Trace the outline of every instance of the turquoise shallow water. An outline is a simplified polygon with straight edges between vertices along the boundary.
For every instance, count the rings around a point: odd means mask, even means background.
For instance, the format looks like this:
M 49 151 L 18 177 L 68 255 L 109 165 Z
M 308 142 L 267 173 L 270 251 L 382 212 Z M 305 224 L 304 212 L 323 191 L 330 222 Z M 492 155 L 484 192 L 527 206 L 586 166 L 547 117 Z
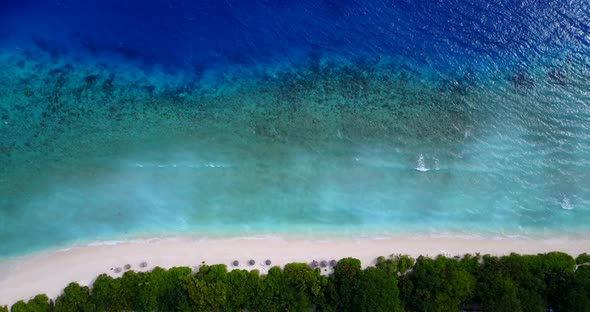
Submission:
M 555 67 L 540 66 L 529 71 L 485 76 L 436 76 L 419 68 L 397 67 L 391 64 L 331 64 L 322 59 L 318 66 L 284 68 L 268 66 L 270 73 L 235 71 L 233 75 L 187 82 L 186 78 L 124 67 L 106 67 L 92 63 L 44 62 L 9 52 L 1 57 L 0 112 L 4 115 L 0 133 L 0 256 L 18 255 L 49 247 L 139 235 L 157 236 L 171 233 L 242 236 L 265 234 L 303 235 L 307 237 L 409 235 L 457 235 L 546 237 L 587 234 L 590 220 L 590 140 L 589 73 L 582 68 L 561 66 L 556 78 Z
M 281 1 L 195 1 L 167 0 L 39 1 L 31 0 L 0 3 L 0 258 L 94 241 L 179 234 L 209 237 L 220 236 L 287 235 L 310 237 L 379 237 L 395 235 L 460 235 L 492 237 L 544 237 L 589 235 L 590 214 L 590 13 L 586 1 L 405 1 L 303 0 Z

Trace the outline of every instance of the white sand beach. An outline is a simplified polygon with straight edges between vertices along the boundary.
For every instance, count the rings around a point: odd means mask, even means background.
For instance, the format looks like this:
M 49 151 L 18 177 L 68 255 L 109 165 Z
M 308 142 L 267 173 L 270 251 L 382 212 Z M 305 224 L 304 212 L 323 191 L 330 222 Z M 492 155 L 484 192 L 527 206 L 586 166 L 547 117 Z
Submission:
M 308 262 L 353 257 L 360 259 L 364 266 L 372 265 L 377 257 L 393 254 L 406 254 L 415 257 L 420 255 L 435 256 L 442 253 L 450 256 L 473 253 L 500 255 L 515 252 L 523 254 L 533 254 L 554 251 L 561 251 L 576 256 L 581 253 L 590 251 L 590 240 L 578 238 L 540 239 L 510 238 L 492 239 L 432 237 L 406 237 L 375 239 L 355 239 L 308 240 L 280 237 L 270 237 L 198 240 L 193 238 L 178 237 L 174 238 L 137 240 L 81 246 L 59 251 L 46 251 L 27 256 L 0 261 L 0 305 L 11 304 L 22 299 L 26 300 L 39 293 L 45 293 L 51 298 L 58 296 L 66 285 L 73 281 L 88 286 L 100 274 L 105 273 L 115 276 L 121 276 L 125 270 L 116 274 L 114 268 L 122 268 L 129 263 L 132 270 L 149 270 L 156 266 L 167 268 L 178 266 L 186 266 L 198 268 L 203 262 L 207 264 L 226 264 L 229 270 L 233 268 L 232 262 L 237 259 L 240 263 L 238 269 L 257 269 L 264 273 L 271 267 L 277 265 L 281 266 L 290 262 Z M 270 267 L 262 263 L 267 259 L 273 261 Z M 256 264 L 252 266 L 247 264 L 250 259 L 256 260 Z M 140 269 L 140 263 L 146 261 L 148 266 Z

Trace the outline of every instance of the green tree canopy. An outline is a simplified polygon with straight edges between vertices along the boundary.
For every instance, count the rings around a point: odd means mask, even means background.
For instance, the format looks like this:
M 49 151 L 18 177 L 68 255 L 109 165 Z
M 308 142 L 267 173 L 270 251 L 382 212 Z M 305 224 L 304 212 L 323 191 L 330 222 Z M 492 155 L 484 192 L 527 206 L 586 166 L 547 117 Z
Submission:
M 191 306 L 188 292 L 183 281 L 186 278 L 191 274 L 192 270 L 187 267 L 176 267 L 166 270 L 156 266 L 151 273 L 151 282 L 153 286 L 153 290 L 152 295 L 155 302 L 156 310 L 161 311 L 180 312 L 187 311 L 191 311 Z
M 392 312 L 401 311 L 401 306 L 399 298 L 399 292 L 396 275 L 379 268 L 366 268 L 360 275 L 358 286 L 353 302 L 353 310 L 364 312 Z
M 151 272 L 142 272 L 126 271 L 123 275 L 120 281 L 120 288 L 123 299 L 129 309 L 135 311 L 151 311 L 155 310 L 156 306 L 155 286 L 151 280 Z
M 577 264 L 581 264 L 588 263 L 590 264 L 590 254 L 587 253 L 583 253 L 579 255 L 578 256 L 575 260 L 576 265 Z
M 459 261 L 440 256 L 435 259 L 420 257 L 417 260 L 413 271 L 410 277 L 414 288 L 410 299 L 412 302 L 408 304 L 413 310 L 422 311 L 458 311 L 461 304 L 470 303 L 474 295 L 476 282 L 476 277 L 471 274 L 468 266 L 463 266 Z
M 542 264 L 541 271 L 536 273 L 543 276 L 543 278 L 545 285 L 545 294 L 544 296 L 545 306 L 554 309 L 558 307 L 560 301 L 566 294 L 568 287 L 574 278 L 574 274 L 575 260 L 570 255 L 559 252 L 551 252 L 546 254 L 541 254 L 536 256 L 542 260 Z
M 124 292 L 121 288 L 121 281 L 119 278 L 115 279 L 105 274 L 101 274 L 94 282 L 91 291 L 90 302 L 96 307 L 97 311 L 118 311 L 130 309 L 130 304 L 125 300 L 127 300 L 123 293 Z
M 11 306 L 11 312 L 28 312 L 30 311 L 26 303 L 22 300 L 18 301 Z
M 51 306 L 49 302 L 49 298 L 44 294 L 40 294 L 31 299 L 26 303 L 21 300 L 11 306 L 11 312 L 47 312 L 51 311 Z
M 85 286 L 83 287 L 76 283 L 71 283 L 64 289 L 64 293 L 57 298 L 55 302 L 54 312 L 88 312 L 96 310 L 95 306 L 89 302 L 89 288 Z
M 226 285 L 227 294 L 225 303 L 223 307 L 223 311 L 241 311 L 253 309 L 260 285 L 260 279 L 258 270 L 249 271 L 245 270 L 233 270 L 227 274 Z
M 225 304 L 226 300 L 227 290 L 226 280 L 227 276 L 227 270 L 225 265 L 215 265 L 209 266 L 203 265 L 197 274 L 186 276 L 183 280 L 186 289 L 187 289 L 191 304 L 193 309 L 197 311 L 220 311 Z
M 531 256 L 527 255 L 523 256 L 513 253 L 508 256 L 504 256 L 500 258 L 500 270 L 515 282 L 517 286 L 517 292 L 523 311 L 528 312 L 545 312 L 545 304 L 544 295 L 546 290 L 546 286 L 544 281 L 544 277 L 540 272 L 542 271 L 543 263 L 542 259 L 537 256 Z
M 570 285 L 566 287 L 564 299 L 560 302 L 559 311 L 578 312 L 586 312 L 590 311 L 590 266 L 580 266 L 576 271 Z
M 404 255 L 392 255 L 387 258 L 382 256 L 377 258 L 376 267 L 386 271 L 391 274 L 403 274 L 413 267 L 415 261 L 412 257 Z
M 503 271 L 503 267 L 497 257 L 484 256 L 484 265 L 480 268 L 478 284 L 476 290 L 476 301 L 482 305 L 485 311 L 496 312 L 521 312 L 522 308 L 520 300 L 518 296 L 518 285 L 514 280 Z
M 354 311 L 353 302 L 359 287 L 360 277 L 362 269 L 360 260 L 352 258 L 344 258 L 339 261 L 334 270 L 334 273 L 330 276 L 329 285 L 330 301 L 334 308 L 339 311 Z
M 294 290 L 289 289 L 284 273 L 280 268 L 275 266 L 270 269 L 267 275 L 262 276 L 260 284 L 260 288 L 256 300 L 255 310 L 260 311 L 267 311 L 271 312 L 276 311 L 304 311 L 306 307 L 306 303 L 297 302 Z
M 463 305 L 479 305 L 484 311 L 501 312 L 590 311 L 590 265 L 578 265 L 587 256 L 583 253 L 575 260 L 565 253 L 551 252 L 537 255 L 478 256 L 466 255 L 462 257 L 448 258 L 440 256 L 435 259 L 420 257 L 415 260 L 406 256 L 379 257 L 375 266 L 363 270 L 358 259 L 346 258 L 339 261 L 330 276 L 322 276 L 320 269 L 312 269 L 305 263 L 289 263 L 282 268 L 272 267 L 266 275 L 259 275 L 258 271 L 235 270 L 228 272 L 225 265 L 202 266 L 196 274 L 187 266 L 167 270 L 157 267 L 150 272 L 125 272 L 122 277 L 113 278 L 105 274 L 98 276 L 90 289 L 74 283 L 69 284 L 54 304 L 43 294 L 26 301 L 20 301 L 11 306 L 11 311 L 21 312 L 70 311 L 187 311 L 316 311 L 320 312 L 351 311 L 459 311 Z M 0 312 L 7 309 L 0 306 Z

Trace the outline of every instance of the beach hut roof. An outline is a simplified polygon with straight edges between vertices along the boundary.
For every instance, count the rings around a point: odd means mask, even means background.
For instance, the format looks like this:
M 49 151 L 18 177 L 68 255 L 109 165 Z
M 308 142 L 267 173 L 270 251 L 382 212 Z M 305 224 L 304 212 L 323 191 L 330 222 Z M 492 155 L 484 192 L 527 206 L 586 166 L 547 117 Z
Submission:
M 310 265 L 310 267 L 315 269 L 315 267 L 316 269 L 319 265 L 318 261 L 314 260 L 313 260 Z

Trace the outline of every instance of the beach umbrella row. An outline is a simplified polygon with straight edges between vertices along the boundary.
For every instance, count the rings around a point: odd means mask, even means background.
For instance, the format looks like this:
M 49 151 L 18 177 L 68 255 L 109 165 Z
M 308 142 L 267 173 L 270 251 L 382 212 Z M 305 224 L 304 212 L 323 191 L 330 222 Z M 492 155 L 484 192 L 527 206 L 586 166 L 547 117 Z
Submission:
M 130 265 L 132 264 L 125 264 L 122 269 L 121 267 L 111 268 L 111 270 L 115 273 L 119 273 L 123 271 L 123 269 L 126 270 L 130 270 L 132 266 Z M 141 268 L 146 268 L 148 264 L 148 263 L 144 261 L 139 264 L 140 269 Z
M 328 264 L 330 267 L 334 267 L 337 265 L 338 261 L 334 260 L 330 260 L 329 262 L 325 260 L 323 260 L 319 262 L 316 260 L 314 260 L 309 264 L 310 268 L 315 269 L 319 267 L 320 268 L 324 268 L 328 267 Z
M 339 263 L 335 260 L 330 260 L 329 262 L 325 260 L 318 262 L 317 260 L 313 260 L 309 265 L 311 269 L 321 268 L 325 268 L 329 266 L 334 267 Z M 139 268 L 146 268 L 148 263 L 144 261 L 139 264 Z M 120 273 L 123 269 L 119 267 L 114 268 L 110 268 L 116 273 Z M 235 260 L 231 263 L 234 267 L 238 267 L 241 263 L 237 260 Z M 251 266 L 255 265 L 256 261 L 251 258 L 247 263 Z M 268 259 L 263 262 L 267 266 L 272 264 L 271 260 Z M 125 264 L 123 268 L 127 270 L 131 269 L 131 264 Z
M 255 265 L 256 261 L 252 259 L 251 259 L 247 262 L 249 266 Z M 234 260 L 232 263 L 232 265 L 236 267 L 240 264 L 238 260 Z M 270 265 L 272 264 L 271 260 L 268 259 L 263 262 L 266 265 Z

